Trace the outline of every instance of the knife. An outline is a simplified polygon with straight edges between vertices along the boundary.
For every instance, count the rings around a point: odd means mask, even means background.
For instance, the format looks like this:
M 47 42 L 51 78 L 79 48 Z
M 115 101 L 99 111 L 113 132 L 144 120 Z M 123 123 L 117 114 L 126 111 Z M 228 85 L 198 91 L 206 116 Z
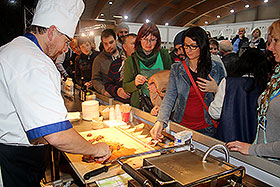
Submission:
M 101 173 L 108 172 L 109 168 L 110 168 L 118 164 L 118 162 L 116 161 L 112 161 L 114 162 L 110 163 L 110 165 L 106 166 L 108 165 L 106 165 L 102 167 L 91 171 L 86 173 L 83 177 L 86 181 L 87 180 L 94 176 L 101 174 Z

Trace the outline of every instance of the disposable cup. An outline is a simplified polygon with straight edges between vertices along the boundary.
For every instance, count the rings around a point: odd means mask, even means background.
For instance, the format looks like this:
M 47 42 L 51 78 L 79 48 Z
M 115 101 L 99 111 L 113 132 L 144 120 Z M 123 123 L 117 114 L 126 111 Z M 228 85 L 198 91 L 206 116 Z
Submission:
M 122 120 L 123 121 L 127 123 L 129 120 L 130 114 L 128 111 L 127 113 L 121 112 Z

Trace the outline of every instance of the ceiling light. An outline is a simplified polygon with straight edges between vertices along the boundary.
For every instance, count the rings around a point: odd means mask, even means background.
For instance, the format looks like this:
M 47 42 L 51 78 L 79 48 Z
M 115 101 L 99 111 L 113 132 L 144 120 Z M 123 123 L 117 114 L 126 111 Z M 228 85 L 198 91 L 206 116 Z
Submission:
M 267 3 L 268 1 L 269 0 L 264 0 L 264 3 Z
M 169 24 L 170 23 L 165 23 L 165 26 L 168 26 Z
M 217 18 L 220 18 L 222 16 L 218 15 L 217 14 Z
M 9 0 L 10 3 L 14 4 L 15 2 L 15 0 Z
M 233 13 L 235 12 L 234 9 L 231 9 L 230 12 Z
M 103 17 L 104 15 L 104 13 L 101 13 L 100 16 Z
M 249 8 L 250 6 L 251 5 L 247 4 L 246 3 L 245 8 Z
M 124 19 L 126 19 L 127 21 L 128 17 L 127 14 L 126 16 L 125 14 Z
M 92 36 L 94 35 L 94 32 L 92 31 L 90 31 L 89 35 Z
M 114 15 L 113 17 L 117 19 L 122 19 L 124 17 L 119 15 Z
M 151 21 L 148 19 L 146 19 L 146 23 L 149 23 Z
M 111 5 L 114 3 L 111 1 L 109 1 L 108 4 Z
M 208 21 L 205 21 L 205 24 L 208 24 Z
M 87 35 L 84 33 L 82 33 L 81 36 L 84 37 Z

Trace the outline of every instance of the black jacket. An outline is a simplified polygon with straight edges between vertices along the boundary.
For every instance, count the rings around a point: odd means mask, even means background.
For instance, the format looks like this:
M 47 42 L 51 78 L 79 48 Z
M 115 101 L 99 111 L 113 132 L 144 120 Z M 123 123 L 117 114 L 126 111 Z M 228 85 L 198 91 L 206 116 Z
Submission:
M 230 53 L 222 57 L 222 60 L 226 69 L 227 74 L 228 76 L 232 74 L 232 73 L 235 69 L 236 63 L 237 62 L 239 58 L 237 54 L 233 52 L 231 53 Z
M 99 53 L 98 51 L 92 51 L 92 54 L 90 55 L 89 56 L 82 53 L 76 58 L 75 65 L 75 79 L 78 84 L 81 85 L 81 77 L 84 77 L 85 82 L 87 82 L 91 80 L 92 71 L 92 67 L 93 61 L 95 58 Z

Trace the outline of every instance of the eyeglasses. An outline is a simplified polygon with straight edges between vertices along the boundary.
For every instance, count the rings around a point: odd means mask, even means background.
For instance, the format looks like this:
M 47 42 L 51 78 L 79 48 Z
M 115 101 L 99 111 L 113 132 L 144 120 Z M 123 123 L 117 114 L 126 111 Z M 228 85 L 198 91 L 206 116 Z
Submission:
M 70 37 L 65 34 L 62 33 L 56 29 L 57 31 L 60 35 L 64 35 L 66 38 L 65 43 L 68 47 L 70 44 L 70 43 L 72 40 Z
M 195 50 L 200 46 L 194 45 L 189 45 L 185 44 L 184 47 L 185 50 L 189 49 L 194 50 Z
M 156 43 L 157 42 L 157 38 L 155 38 L 151 39 L 143 38 L 140 40 L 146 43 L 150 42 L 151 43 Z

